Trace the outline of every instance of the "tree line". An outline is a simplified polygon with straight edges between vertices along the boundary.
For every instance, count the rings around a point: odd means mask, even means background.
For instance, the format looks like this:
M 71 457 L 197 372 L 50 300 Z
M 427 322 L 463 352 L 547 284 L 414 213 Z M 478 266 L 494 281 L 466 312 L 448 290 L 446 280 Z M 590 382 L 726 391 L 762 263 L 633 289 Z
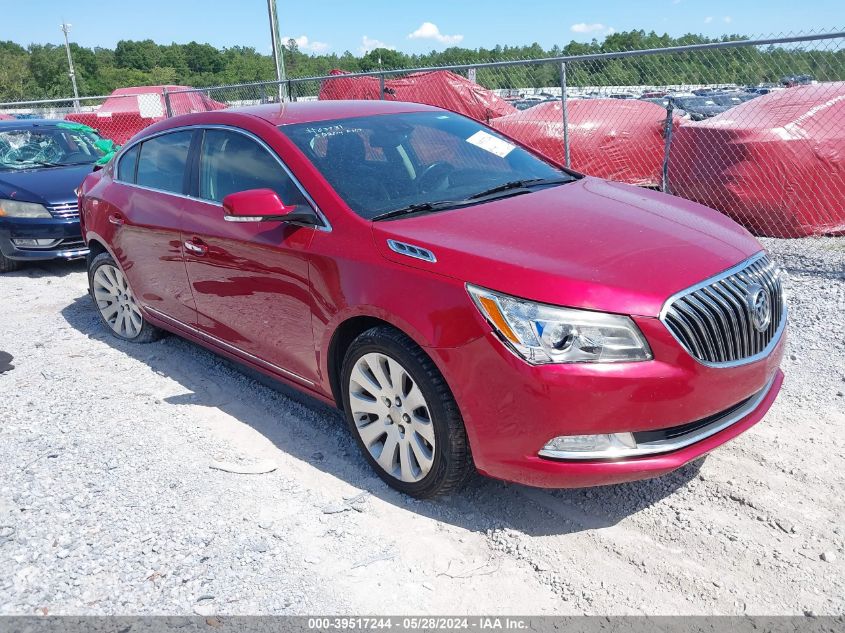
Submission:
M 661 85 L 715 83 L 754 84 L 779 81 L 783 76 L 805 74 L 824 81 L 845 79 L 845 49 L 839 50 L 830 41 L 801 46 L 744 47 L 711 51 L 577 62 L 568 65 L 568 81 L 572 86 Z M 158 44 L 150 40 L 120 40 L 114 48 L 71 46 L 80 96 L 108 94 L 116 88 L 143 85 L 177 84 L 201 87 L 269 80 L 276 78 L 272 59 L 250 47 L 238 46 L 220 49 L 205 43 Z M 407 54 L 396 50 L 378 49 L 357 56 L 350 52 L 315 55 L 303 53 L 292 39 L 282 47 L 289 77 L 322 76 L 337 68 L 351 72 L 491 62 L 659 48 L 742 39 L 740 34 L 715 39 L 693 34 L 677 37 L 636 30 L 616 33 L 588 43 L 573 42 L 545 49 L 538 44 L 472 49 L 457 47 L 421 54 Z M 64 45 L 32 44 L 26 47 L 10 41 L 0 41 L 0 102 L 68 96 L 72 94 Z M 489 88 L 541 87 L 560 85 L 559 68 L 552 63 L 478 70 L 477 81 Z

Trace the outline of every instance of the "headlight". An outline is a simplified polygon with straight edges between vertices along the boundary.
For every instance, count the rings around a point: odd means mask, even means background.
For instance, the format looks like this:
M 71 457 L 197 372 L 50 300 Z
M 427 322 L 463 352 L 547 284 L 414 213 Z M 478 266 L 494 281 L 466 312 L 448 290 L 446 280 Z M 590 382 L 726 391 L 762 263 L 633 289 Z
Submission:
M 49 211 L 41 204 L 4 199 L 0 199 L 0 217 L 31 218 L 48 218 L 52 217 Z
M 545 305 L 505 295 L 471 285 L 466 286 L 476 305 L 501 338 L 526 361 L 533 364 L 588 362 L 626 362 L 650 360 L 652 356 L 650 348 L 634 322 L 626 316 Z

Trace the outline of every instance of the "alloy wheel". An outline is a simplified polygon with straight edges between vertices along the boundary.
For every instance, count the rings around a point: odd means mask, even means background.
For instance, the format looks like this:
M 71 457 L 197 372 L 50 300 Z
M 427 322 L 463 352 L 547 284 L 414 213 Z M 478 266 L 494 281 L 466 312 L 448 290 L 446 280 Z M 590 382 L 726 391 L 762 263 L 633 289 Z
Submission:
M 358 359 L 349 377 L 349 404 L 356 430 L 365 446 L 373 458 L 385 472 L 404 482 L 418 482 L 428 474 L 434 462 L 435 448 L 435 433 L 430 410 L 422 392 L 407 370 L 396 360 L 384 354 L 374 352 L 365 354 Z
M 110 264 L 103 264 L 96 269 L 92 281 L 93 294 L 98 308 L 103 318 L 116 334 L 127 339 L 132 339 L 140 335 L 143 325 L 143 318 L 141 312 L 124 275 L 120 269 Z

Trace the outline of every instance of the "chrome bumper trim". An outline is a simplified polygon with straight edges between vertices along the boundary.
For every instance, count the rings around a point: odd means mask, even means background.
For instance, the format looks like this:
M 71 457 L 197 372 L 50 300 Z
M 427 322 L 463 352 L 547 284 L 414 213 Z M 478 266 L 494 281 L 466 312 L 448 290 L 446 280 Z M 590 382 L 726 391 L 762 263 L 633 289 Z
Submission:
M 726 429 L 741 420 L 756 409 L 769 393 L 776 378 L 776 373 L 764 387 L 740 407 L 733 410 L 728 414 L 699 429 L 675 438 L 640 443 L 631 448 L 620 446 L 604 451 L 563 451 L 541 450 L 538 455 L 545 458 L 570 461 L 621 459 L 633 458 L 672 452 L 699 442 Z

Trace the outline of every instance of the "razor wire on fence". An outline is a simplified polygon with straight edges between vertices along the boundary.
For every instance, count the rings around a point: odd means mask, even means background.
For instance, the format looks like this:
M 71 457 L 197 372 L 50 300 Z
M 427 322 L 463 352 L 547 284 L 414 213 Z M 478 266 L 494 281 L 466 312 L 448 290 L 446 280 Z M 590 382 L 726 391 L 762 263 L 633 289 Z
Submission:
M 641 187 L 657 189 L 718 209 L 761 237 L 845 235 L 845 32 L 830 33 L 530 60 L 430 68 L 385 70 L 354 74 L 337 71 L 327 76 L 201 88 L 166 86 L 121 89 L 109 96 L 57 100 L 0 104 L 0 116 L 63 118 L 93 127 L 119 144 L 155 121 L 188 113 L 291 101 L 354 99 L 409 101 L 443 107 L 483 122 L 551 160 L 586 174 Z

